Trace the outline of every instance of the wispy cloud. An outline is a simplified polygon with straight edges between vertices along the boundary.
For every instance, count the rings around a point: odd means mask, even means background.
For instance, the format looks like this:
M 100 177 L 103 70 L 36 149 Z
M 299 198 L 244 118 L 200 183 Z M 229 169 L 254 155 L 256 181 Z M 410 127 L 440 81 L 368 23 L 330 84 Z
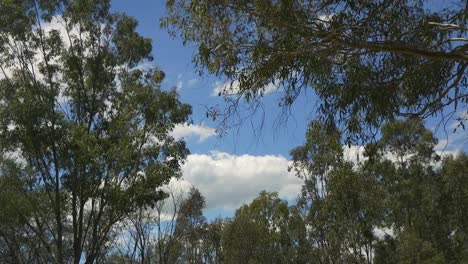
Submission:
M 216 135 L 216 131 L 215 129 L 208 126 L 202 124 L 198 125 L 194 124 L 178 124 L 180 125 L 176 125 L 171 134 L 175 139 L 186 139 L 192 137 L 197 137 L 199 142 L 202 142 L 211 137 Z

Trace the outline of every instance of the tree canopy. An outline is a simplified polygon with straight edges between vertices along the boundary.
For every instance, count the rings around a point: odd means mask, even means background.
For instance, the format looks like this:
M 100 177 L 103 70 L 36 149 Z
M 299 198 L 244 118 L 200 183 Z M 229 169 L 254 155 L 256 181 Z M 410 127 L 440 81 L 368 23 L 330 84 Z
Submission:
M 164 72 L 153 64 L 151 40 L 137 33 L 138 22 L 130 16 L 110 12 L 110 0 L 0 0 L 0 263 L 16 264 L 31 263 L 211 264 L 232 263 L 324 263 L 411 264 L 468 263 L 468 153 L 436 152 L 437 138 L 424 124 L 424 117 L 467 108 L 467 1 L 454 1 L 450 4 L 421 0 L 386 1 L 334 0 L 301 1 L 291 0 L 167 0 L 168 15 L 161 23 L 199 47 L 195 60 L 202 69 L 229 78 L 233 85 L 221 94 L 236 107 L 240 99 L 255 104 L 272 84 L 283 90 L 281 107 L 291 107 L 304 89 L 312 88 L 320 99 L 319 118 L 309 123 L 303 144 L 291 150 L 290 171 L 304 181 L 295 201 L 285 201 L 278 192 L 263 191 L 249 203 L 241 205 L 230 218 L 204 216 L 208 201 L 197 188 L 176 190 L 171 180 L 181 177 L 183 164 L 189 152 L 184 141 L 172 137 L 173 127 L 186 123 L 193 109 L 180 101 L 176 89 L 163 88 Z M 352 161 L 345 156 L 343 140 L 366 139 L 368 129 L 379 129 L 378 138 L 366 143 Z M 201 181 L 211 181 L 212 177 L 197 177 Z
M 235 106 L 241 97 L 250 102 L 256 102 L 266 92 L 265 88 L 272 82 L 283 95 L 279 106 L 290 107 L 304 90 L 311 88 L 320 99 L 317 111 L 323 123 L 337 123 L 343 126 L 352 138 L 359 139 L 365 138 L 369 129 L 373 129 L 390 120 L 403 117 L 415 117 L 424 118 L 442 113 L 444 109 L 465 109 L 467 105 L 468 86 L 467 73 L 468 60 L 467 15 L 468 5 L 464 0 L 442 1 L 385 1 L 335 0 L 301 1 L 292 0 L 218 1 L 168 0 L 167 4 L 168 14 L 160 23 L 175 35 L 180 35 L 185 43 L 194 43 L 198 50 L 193 60 L 199 67 L 219 76 L 225 76 L 234 84 L 221 93 Z M 225 112 L 213 113 L 213 117 L 229 113 L 233 108 L 227 108 Z M 236 94 L 233 100 L 233 89 Z
M 308 131 L 306 143 L 292 151 L 296 173 L 304 179 L 303 193 L 297 205 L 308 213 L 304 221 L 308 227 L 308 238 L 314 246 L 310 249 L 314 259 L 321 263 L 462 263 L 467 261 L 465 236 L 467 229 L 462 211 L 466 204 L 466 200 L 461 193 L 466 191 L 467 175 L 464 171 L 466 155 L 460 153 L 458 157 L 447 156 L 441 161 L 434 148 L 437 141 L 429 130 L 425 129 L 422 123 L 411 121 L 395 121 L 384 126 L 382 138 L 375 143 L 371 143 L 366 146 L 363 159 L 353 163 L 345 159 L 342 150 L 321 139 L 326 128 L 313 122 Z M 453 189 L 454 184 L 461 187 Z
M 109 1 L 81 1 L 0 1 L 0 67 L 2 74 L 0 80 L 0 196 L 2 212 L 0 218 L 0 236 L 2 251 L 7 250 L 0 263 L 95 263 L 100 261 L 112 238 L 117 225 L 138 209 L 152 206 L 166 195 L 158 188 L 174 177 L 180 176 L 180 166 L 188 152 L 183 141 L 176 141 L 169 133 L 175 125 L 186 122 L 192 107 L 180 102 L 176 90 L 165 90 L 160 86 L 165 74 L 157 68 L 140 66 L 145 62 L 151 62 L 151 40 L 136 33 L 137 20 L 125 15 L 109 13 Z

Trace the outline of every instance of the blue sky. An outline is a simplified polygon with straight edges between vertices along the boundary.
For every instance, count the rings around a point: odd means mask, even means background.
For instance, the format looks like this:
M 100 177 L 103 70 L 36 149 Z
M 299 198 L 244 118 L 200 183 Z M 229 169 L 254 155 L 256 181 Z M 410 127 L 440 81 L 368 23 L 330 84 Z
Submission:
M 248 119 L 243 125 L 232 130 L 224 136 L 220 137 L 211 133 L 219 124 L 206 118 L 206 108 L 212 106 L 223 106 L 225 100 L 212 94 L 215 88 L 223 85 L 226 81 L 207 75 L 199 76 L 192 63 L 193 46 L 183 46 L 181 40 L 171 38 L 166 30 L 159 28 L 159 21 L 165 11 L 165 1 L 140 0 L 126 1 L 113 0 L 112 5 L 113 11 L 125 13 L 136 18 L 139 22 L 138 30 L 140 34 L 153 40 L 154 63 L 166 73 L 165 87 L 177 86 L 182 101 L 191 104 L 193 108 L 192 120 L 196 128 L 178 128 L 179 134 L 184 135 L 192 154 L 184 167 L 184 181 L 182 185 L 189 183 L 195 185 L 207 197 L 207 216 L 219 215 L 230 216 L 238 206 L 253 199 L 261 190 L 278 191 L 283 198 L 293 200 L 299 192 L 301 181 L 287 171 L 289 163 L 289 150 L 303 142 L 305 131 L 312 112 L 298 111 L 305 108 L 306 102 L 312 100 L 312 94 L 303 97 L 293 108 L 294 115 L 287 122 L 277 123 L 281 110 L 277 107 L 279 94 L 274 92 L 268 95 L 263 102 L 264 109 L 252 119 Z M 257 129 L 262 120 L 264 122 L 261 130 Z
M 213 95 L 213 91 L 224 84 L 224 80 L 206 75 L 199 76 L 192 63 L 192 56 L 195 52 L 193 46 L 183 46 L 181 39 L 172 39 L 165 30 L 159 27 L 159 20 L 165 13 L 165 1 L 143 0 L 121 1 L 113 0 L 111 10 L 125 13 L 136 18 L 139 22 L 138 31 L 144 36 L 153 39 L 154 62 L 166 73 L 165 87 L 177 86 L 183 102 L 191 104 L 193 108 L 193 126 L 177 128 L 176 136 L 185 138 L 191 153 L 184 167 L 182 185 L 194 184 L 207 198 L 207 215 L 211 217 L 220 214 L 224 216 L 232 215 L 234 209 L 254 198 L 261 190 L 278 191 L 281 197 L 292 201 L 299 192 L 301 182 L 292 174 L 287 171 L 290 157 L 288 151 L 302 143 L 308 122 L 313 118 L 314 104 L 313 93 L 302 95 L 292 110 L 293 115 L 285 122 L 277 123 L 281 112 L 278 106 L 279 94 L 274 92 L 266 96 L 263 101 L 263 111 L 251 119 L 247 119 L 241 126 L 222 137 L 215 135 L 214 130 L 218 124 L 206 118 L 206 107 L 218 105 L 222 107 L 224 102 L 222 98 Z M 446 133 L 440 128 L 435 131 L 440 140 L 439 149 L 447 151 L 467 150 L 467 140 L 466 131 L 459 130 L 454 135 L 450 128 Z M 427 121 L 427 127 L 436 129 L 437 125 L 436 119 Z M 259 135 L 258 126 L 263 119 L 264 123 Z M 454 126 L 454 121 L 448 120 L 447 127 Z
M 138 30 L 140 34 L 153 40 L 153 52 L 155 59 L 154 63 L 161 67 L 166 74 L 165 87 L 181 85 L 179 91 L 182 101 L 192 104 L 193 110 L 193 121 L 197 124 L 203 124 L 215 127 L 217 124 L 206 118 L 206 107 L 223 104 L 223 99 L 212 94 L 216 84 L 224 84 L 223 80 L 206 75 L 199 76 L 192 63 L 192 56 L 195 51 L 193 47 L 183 47 L 181 39 L 171 39 L 166 30 L 159 28 L 159 19 L 164 15 L 165 7 L 164 1 L 139 0 L 125 1 L 119 1 L 113 0 L 112 5 L 113 11 L 124 12 L 136 18 L 139 22 Z M 287 155 L 291 147 L 301 143 L 307 124 L 303 119 L 310 119 L 307 113 L 300 111 L 295 111 L 296 120 L 290 120 L 286 126 L 276 127 L 274 123 L 277 119 L 280 112 L 277 106 L 278 97 L 273 94 L 267 97 L 264 104 L 266 116 L 261 139 L 257 140 L 254 138 L 250 123 L 240 128 L 242 133 L 232 133 L 221 139 L 214 137 L 201 144 L 190 144 L 193 153 L 206 153 L 214 147 L 219 150 L 243 154 L 247 153 L 259 155 L 266 154 L 276 154 Z M 260 113 L 255 120 L 258 125 L 261 118 Z M 296 112 L 300 112 L 298 116 Z

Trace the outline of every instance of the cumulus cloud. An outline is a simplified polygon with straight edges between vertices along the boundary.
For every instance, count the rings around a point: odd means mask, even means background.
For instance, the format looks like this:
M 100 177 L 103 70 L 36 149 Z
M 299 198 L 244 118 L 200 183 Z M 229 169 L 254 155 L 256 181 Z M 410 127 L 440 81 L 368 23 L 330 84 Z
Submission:
M 290 200 L 295 199 L 300 193 L 303 181 L 295 176 L 293 172 L 288 171 L 291 161 L 280 155 L 237 155 L 223 152 L 213 151 L 207 154 L 190 154 L 182 168 L 183 177 L 177 184 L 187 190 L 192 186 L 197 187 L 206 198 L 207 204 L 207 210 L 218 209 L 233 211 L 243 204 L 248 203 L 258 195 L 262 190 L 279 192 L 280 197 Z M 363 153 L 365 147 L 356 145 L 354 146 L 343 146 L 343 154 L 345 159 L 352 162 L 357 165 L 365 160 Z M 389 154 L 385 156 L 392 160 L 396 159 Z M 451 152 L 442 152 L 443 155 L 454 154 Z
M 214 88 L 211 95 L 213 96 L 224 95 L 235 95 L 239 93 L 240 91 L 239 85 L 239 81 L 236 80 L 232 82 L 224 82 L 226 83 L 217 82 L 215 83 Z M 263 88 L 263 94 L 268 94 L 273 92 L 278 89 L 277 88 L 273 83 L 270 83 L 264 87 Z
M 280 197 L 287 199 L 294 199 L 300 192 L 302 181 L 295 176 L 293 172 L 288 172 L 288 166 L 292 163 L 283 156 L 269 155 L 260 156 L 248 155 L 235 155 L 223 152 L 218 152 L 214 151 L 208 154 L 193 154 L 188 156 L 187 160 L 182 169 L 183 173 L 183 181 L 191 184 L 198 188 L 206 198 L 208 210 L 215 209 L 233 210 L 245 203 L 248 203 L 259 194 L 262 190 L 279 192 Z
M 175 127 L 171 133 L 171 134 L 174 138 L 178 140 L 183 138 L 186 139 L 194 137 L 198 138 L 198 141 L 201 142 L 205 141 L 208 138 L 216 135 L 216 131 L 215 129 L 202 124 L 201 125 L 187 124 L 179 124 L 175 126 Z

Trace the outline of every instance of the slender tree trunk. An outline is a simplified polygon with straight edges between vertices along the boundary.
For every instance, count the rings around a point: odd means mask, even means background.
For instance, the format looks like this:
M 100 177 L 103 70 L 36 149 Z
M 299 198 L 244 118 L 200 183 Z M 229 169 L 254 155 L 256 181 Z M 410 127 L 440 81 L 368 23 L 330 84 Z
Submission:
M 60 264 L 64 263 L 63 248 L 63 231 L 61 209 L 60 192 L 59 183 L 59 179 L 58 175 L 56 175 L 55 194 L 56 204 L 55 208 L 56 212 L 57 232 L 57 242 L 56 240 L 57 248 L 57 260 Z

